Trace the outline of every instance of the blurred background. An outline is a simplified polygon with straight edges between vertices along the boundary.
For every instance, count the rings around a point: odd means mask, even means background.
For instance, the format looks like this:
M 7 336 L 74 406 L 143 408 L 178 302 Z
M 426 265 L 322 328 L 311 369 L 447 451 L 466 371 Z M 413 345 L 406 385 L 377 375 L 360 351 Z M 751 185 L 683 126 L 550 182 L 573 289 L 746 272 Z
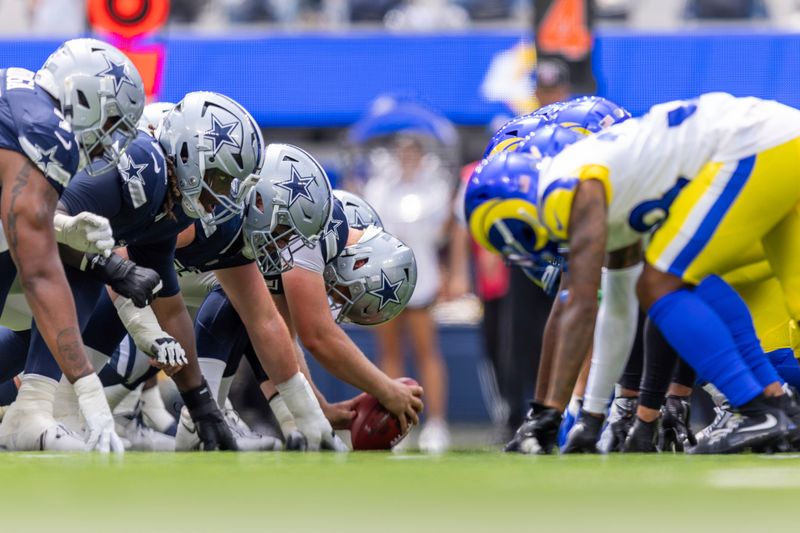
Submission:
M 599 93 L 639 115 L 656 103 L 716 90 L 775 99 L 799 107 L 797 84 L 800 67 L 800 0 L 4 0 L 0 2 L 0 65 L 36 69 L 62 39 L 91 34 L 115 43 L 135 61 L 153 100 L 177 102 L 186 92 L 199 89 L 223 92 L 241 102 L 259 122 L 267 142 L 282 141 L 304 146 L 322 162 L 335 186 L 363 194 L 378 210 L 388 228 L 413 247 L 420 264 L 420 283 L 410 308 L 395 324 L 378 330 L 347 328 L 357 342 L 390 373 L 419 376 L 428 393 L 428 414 L 447 429 L 447 421 L 461 428 L 494 426 L 491 438 L 501 441 L 522 416 L 535 378 L 540 334 L 549 303 L 528 281 L 472 245 L 460 219 L 459 187 L 481 155 L 491 134 L 507 119 L 569 96 Z M 249 420 L 257 422 L 267 407 L 257 391 L 242 386 L 234 400 Z M 335 381 L 309 361 L 320 389 L 334 402 L 354 395 L 356 391 Z M 249 370 L 242 370 L 241 383 L 248 384 Z

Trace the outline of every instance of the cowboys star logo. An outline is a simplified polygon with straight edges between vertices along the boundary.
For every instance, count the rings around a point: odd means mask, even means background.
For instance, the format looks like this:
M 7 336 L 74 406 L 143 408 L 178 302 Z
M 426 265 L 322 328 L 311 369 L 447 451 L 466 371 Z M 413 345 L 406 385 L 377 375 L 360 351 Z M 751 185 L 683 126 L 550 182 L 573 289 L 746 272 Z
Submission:
M 381 270 L 381 287 L 377 289 L 368 291 L 368 293 L 380 298 L 379 311 L 383 310 L 384 307 L 390 303 L 402 304 L 397 294 L 397 292 L 403 283 L 402 279 L 393 284 L 383 270 Z
M 114 87 L 115 95 L 118 95 L 123 85 L 127 84 L 135 88 L 135 84 L 125 71 L 125 64 L 117 64 L 107 57 L 104 57 L 107 63 L 107 68 L 96 75 L 101 76 L 111 76 L 114 80 Z
M 146 194 L 144 189 L 145 181 L 142 172 L 148 167 L 148 163 L 139 164 L 135 164 L 132 158 L 127 154 L 123 154 L 118 165 L 118 170 L 123 182 L 127 185 L 134 208 L 142 207 L 147 201 Z
M 236 150 L 240 150 L 241 146 L 235 137 L 236 130 L 240 123 L 235 120 L 232 122 L 224 124 L 212 113 L 211 117 L 212 123 L 211 129 L 207 130 L 203 132 L 203 137 L 209 140 L 213 143 L 213 155 L 216 155 L 221 148 L 226 145 L 230 146 Z
M 289 191 L 289 196 L 288 205 L 291 206 L 299 198 L 305 198 L 313 203 L 314 200 L 308 189 L 311 184 L 316 182 L 316 177 L 312 175 L 305 177 L 300 176 L 300 175 L 293 164 L 291 167 L 291 178 L 285 181 L 276 183 L 275 185 Z

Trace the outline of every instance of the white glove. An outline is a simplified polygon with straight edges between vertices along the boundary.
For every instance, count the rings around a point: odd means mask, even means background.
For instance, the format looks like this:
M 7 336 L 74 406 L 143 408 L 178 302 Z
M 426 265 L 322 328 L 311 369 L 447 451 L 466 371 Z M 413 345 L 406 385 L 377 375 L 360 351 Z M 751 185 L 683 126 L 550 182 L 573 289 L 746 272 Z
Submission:
M 132 300 L 119 296 L 113 301 L 120 319 L 136 345 L 141 351 L 154 359 L 162 366 L 179 367 L 186 365 L 188 361 L 184 350 L 178 341 L 162 330 L 155 315 L 149 306 L 141 308 L 136 307 Z
M 331 425 L 324 415 L 314 394 L 308 382 L 303 374 L 299 372 L 283 383 L 276 384 L 276 388 L 293 418 L 299 431 L 306 437 L 308 451 L 316 451 L 321 448 L 328 449 L 338 449 L 339 447 L 336 443 L 336 437 Z
M 86 446 L 88 450 L 96 450 L 102 453 L 107 453 L 111 451 L 118 453 L 124 453 L 123 443 L 115 431 L 115 423 L 105 396 L 102 384 L 97 375 L 93 373 L 78 380 L 73 384 L 78 400 L 80 412 L 85 420 L 89 435 Z
M 108 258 L 114 245 L 113 233 L 108 220 L 104 217 L 88 212 L 81 212 L 74 216 L 57 213 L 54 217 L 54 227 L 57 242 L 64 244 L 78 251 L 101 254 Z

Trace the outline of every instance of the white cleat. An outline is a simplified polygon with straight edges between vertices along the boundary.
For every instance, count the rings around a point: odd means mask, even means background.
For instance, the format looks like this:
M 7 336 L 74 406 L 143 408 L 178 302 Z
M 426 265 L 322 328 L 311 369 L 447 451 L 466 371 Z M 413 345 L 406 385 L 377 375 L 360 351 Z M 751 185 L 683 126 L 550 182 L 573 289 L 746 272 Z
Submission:
M 224 417 L 236 440 L 240 451 L 278 451 L 282 449 L 282 444 L 280 440 L 274 437 L 260 434 L 251 430 L 247 424 L 243 421 L 236 410 L 232 408 L 228 408 L 229 404 L 226 401 L 226 407 L 222 412 Z
M 56 382 L 48 378 L 35 375 L 27 375 L 23 377 L 17 400 L 6 411 L 0 426 L 0 447 L 12 451 L 87 451 L 85 442 L 79 435 L 71 431 L 53 418 L 53 405 Z
M 135 451 L 164 452 L 175 452 L 175 437 L 161 433 L 143 425 L 140 411 L 126 414 L 115 414 L 116 429 L 118 434 L 124 441 L 126 450 Z
M 426 453 L 438 454 L 443 453 L 449 449 L 450 445 L 450 435 L 447 424 L 441 419 L 431 419 L 426 422 L 421 431 L 418 442 L 420 450 Z
M 698 442 L 705 440 L 716 431 L 727 427 L 738 415 L 734 413 L 730 405 L 726 400 L 719 405 L 714 407 L 716 415 L 713 421 L 707 426 L 694 435 Z
M 186 407 L 182 407 L 175 437 L 175 451 L 199 451 L 201 442 L 195 425 Z
M 157 386 L 142 391 L 140 401 L 143 421 L 144 425 L 162 433 L 173 433 L 176 426 L 176 421 L 174 416 L 167 410 L 159 389 Z

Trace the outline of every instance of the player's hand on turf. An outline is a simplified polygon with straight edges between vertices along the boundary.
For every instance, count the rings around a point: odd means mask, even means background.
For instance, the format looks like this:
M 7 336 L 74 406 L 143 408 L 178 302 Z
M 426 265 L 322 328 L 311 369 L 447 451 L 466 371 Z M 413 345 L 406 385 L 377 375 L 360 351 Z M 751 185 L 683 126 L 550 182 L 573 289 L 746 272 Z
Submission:
M 163 337 L 160 337 L 153 340 L 150 346 L 150 350 L 146 353 L 153 358 L 158 367 L 162 369 L 171 369 L 178 370 L 189 363 L 183 348 L 177 340 L 165 333 Z
M 356 414 L 355 407 L 358 397 L 348 400 L 332 404 L 327 402 L 320 405 L 324 414 L 334 429 L 344 430 L 349 428 Z
M 115 431 L 115 423 L 106 399 L 101 382 L 95 373 L 79 378 L 73 385 L 78 399 L 80 412 L 85 420 L 89 434 L 86 445 L 88 450 L 94 450 L 104 453 L 114 452 L 123 454 L 124 448 L 121 440 Z
M 91 258 L 85 271 L 93 274 L 100 280 L 111 287 L 118 294 L 132 300 L 136 307 L 143 308 L 151 303 L 162 286 L 160 276 L 154 270 L 136 265 L 135 263 L 116 254 L 112 254 L 107 258 L 96 256 Z
M 410 386 L 402 383 L 396 380 L 391 380 L 391 384 L 383 395 L 378 398 L 379 402 L 400 421 L 402 433 L 405 434 L 408 430 L 410 425 L 419 425 L 419 414 L 423 409 L 423 401 L 422 403 L 423 390 L 421 386 L 417 385 Z
M 88 212 L 81 212 L 74 216 L 70 216 L 62 213 L 56 214 L 54 218 L 54 227 L 57 242 L 64 244 L 78 251 L 100 254 L 108 258 L 114 245 L 113 233 L 109 221 L 104 217 Z

